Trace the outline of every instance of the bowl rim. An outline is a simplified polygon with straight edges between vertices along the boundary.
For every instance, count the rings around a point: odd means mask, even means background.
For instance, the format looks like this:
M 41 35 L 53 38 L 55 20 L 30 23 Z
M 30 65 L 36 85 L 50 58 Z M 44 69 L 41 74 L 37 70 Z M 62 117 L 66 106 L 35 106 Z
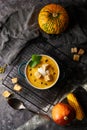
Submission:
M 54 58 L 48 55 L 44 54 L 38 54 L 41 56 L 46 56 L 53 60 L 54 61 L 56 65 L 58 70 L 58 74 L 56 79 L 55 82 L 53 82 L 50 86 L 43 88 L 39 88 L 32 84 L 29 80 L 26 73 L 27 67 L 28 66 L 30 61 L 31 61 L 31 57 L 26 64 L 24 72 L 25 74 L 25 78 L 26 76 L 27 81 L 32 87 L 37 89 L 42 90 L 48 89 L 54 86 L 57 82 L 60 76 L 60 69 L 59 65 Z

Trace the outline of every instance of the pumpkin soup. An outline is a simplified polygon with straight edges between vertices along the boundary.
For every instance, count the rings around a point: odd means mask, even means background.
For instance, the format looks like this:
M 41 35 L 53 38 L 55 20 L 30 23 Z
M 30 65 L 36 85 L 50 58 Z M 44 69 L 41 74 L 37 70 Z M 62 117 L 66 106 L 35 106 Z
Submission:
M 27 79 L 31 85 L 35 87 L 36 88 L 41 89 L 45 89 L 49 88 L 54 85 L 57 81 L 59 77 L 59 73 L 60 74 L 58 65 L 54 59 L 49 56 L 45 55 L 41 55 L 41 59 L 39 64 L 38 64 L 34 67 L 32 69 L 32 66 L 31 68 L 29 64 L 27 65 L 26 72 Z

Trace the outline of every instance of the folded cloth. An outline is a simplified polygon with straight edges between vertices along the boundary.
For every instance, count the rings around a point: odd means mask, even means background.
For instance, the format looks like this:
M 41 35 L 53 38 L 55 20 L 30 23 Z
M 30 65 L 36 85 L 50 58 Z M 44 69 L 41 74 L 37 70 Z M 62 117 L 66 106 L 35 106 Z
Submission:
M 11 63 L 16 57 L 21 50 L 26 44 L 26 43 L 32 39 L 33 39 L 39 36 L 39 33 L 37 23 L 37 17 L 38 11 L 35 7 L 36 6 L 31 7 L 27 9 L 19 9 L 19 10 L 14 12 L 7 17 L 7 15 L 4 23 L 0 22 L 0 59 L 3 59 L 6 64 L 11 64 Z

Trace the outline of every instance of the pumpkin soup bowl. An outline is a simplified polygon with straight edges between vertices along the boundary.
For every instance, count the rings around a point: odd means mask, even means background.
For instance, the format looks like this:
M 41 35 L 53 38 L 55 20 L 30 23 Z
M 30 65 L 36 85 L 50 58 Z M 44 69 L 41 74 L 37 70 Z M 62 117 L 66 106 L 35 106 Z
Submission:
M 25 77 L 27 81 L 29 84 L 30 85 L 35 88 L 38 89 L 43 90 L 48 89 L 54 86 L 57 82 L 59 78 L 60 74 L 60 69 L 58 64 L 55 60 L 55 59 L 50 56 L 42 54 L 38 56 L 41 56 L 41 60 L 40 60 L 39 64 L 38 64 L 34 67 L 30 67 L 30 63 L 32 59 L 31 59 L 27 62 L 25 66 L 24 73 L 23 72 L 21 68 L 22 68 L 22 67 L 25 63 L 20 64 L 18 69 L 18 73 L 24 77 Z

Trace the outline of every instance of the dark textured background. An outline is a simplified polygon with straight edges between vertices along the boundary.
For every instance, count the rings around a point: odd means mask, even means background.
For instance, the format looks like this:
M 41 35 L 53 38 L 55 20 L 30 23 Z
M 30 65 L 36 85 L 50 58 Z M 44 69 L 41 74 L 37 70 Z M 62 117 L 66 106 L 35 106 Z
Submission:
M 49 42 L 53 45 L 60 49 L 67 55 L 72 59 L 72 55 L 70 53 L 70 48 L 75 46 L 84 48 L 86 52 L 84 56 L 81 58 L 81 62 L 84 63 L 79 66 L 81 67 L 77 69 L 74 68 L 74 71 L 79 74 L 78 79 L 81 79 L 82 82 L 85 83 L 87 82 L 87 44 L 87 4 L 86 0 L 47 0 L 8 0 L 0 0 L 0 21 L 3 21 L 4 23 L 6 17 L 4 16 L 8 16 L 7 17 L 12 13 L 21 8 L 23 9 L 28 8 L 29 5 L 36 5 L 36 7 L 39 3 L 41 7 L 42 6 L 48 3 L 59 3 L 64 6 L 67 10 L 69 14 L 70 18 L 70 24 L 68 29 L 62 34 L 58 36 L 56 36 L 52 35 L 52 36 L 44 34 L 41 30 L 40 35 L 40 37 L 44 37 L 45 40 Z M 33 115 L 26 111 L 15 111 L 11 108 L 8 105 L 6 101 L 2 96 L 2 92 L 7 89 L 5 87 L 1 85 L 0 90 L 1 88 L 0 95 L 0 130 L 13 130 L 26 122 L 31 117 Z M 38 130 L 43 129 L 67 130 L 65 129 L 74 130 L 79 130 L 81 129 L 79 128 L 68 128 L 66 127 L 64 128 L 56 126 L 55 124 L 51 122 L 52 123 L 48 123 L 45 127 L 43 126 L 36 128 Z M 87 127 L 84 126 L 81 130 L 86 130 L 87 128 Z M 8 70 L 10 68 L 7 68 L 7 72 Z M 0 62 L 1 65 L 3 63 L 1 62 Z M 85 62 L 85 65 L 82 65 L 84 64 Z M 0 75 L 0 76 L 4 76 L 2 75 Z M 25 103 L 27 103 L 26 100 Z

